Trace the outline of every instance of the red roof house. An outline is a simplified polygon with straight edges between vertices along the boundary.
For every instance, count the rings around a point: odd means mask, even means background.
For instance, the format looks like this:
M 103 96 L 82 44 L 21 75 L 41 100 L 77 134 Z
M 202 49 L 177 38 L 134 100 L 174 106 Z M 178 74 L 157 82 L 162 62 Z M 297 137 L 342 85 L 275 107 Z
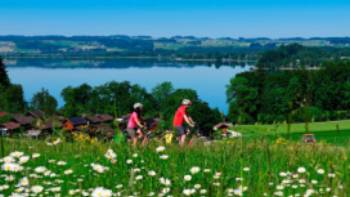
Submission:
M 29 116 L 25 116 L 20 114 L 15 114 L 17 115 L 13 115 L 13 119 L 15 123 L 16 122 L 22 126 L 27 126 L 32 124 L 34 120 L 33 117 Z
M 8 114 L 5 112 L 0 111 L 0 117 L 6 116 Z
M 94 124 L 107 123 L 113 121 L 113 116 L 106 114 L 96 114 L 98 115 L 90 116 L 86 117 L 86 118 L 90 123 Z
M 20 128 L 21 125 L 15 122 L 11 121 L 9 122 L 7 122 L 1 125 L 0 127 L 5 128 L 11 131 L 16 129 Z

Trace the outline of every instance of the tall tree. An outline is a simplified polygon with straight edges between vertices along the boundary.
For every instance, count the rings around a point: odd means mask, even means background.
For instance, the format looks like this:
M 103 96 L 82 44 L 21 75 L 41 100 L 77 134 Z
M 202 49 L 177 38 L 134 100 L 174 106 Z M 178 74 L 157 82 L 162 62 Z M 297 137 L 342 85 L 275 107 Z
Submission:
M 8 76 L 7 73 L 5 66 L 3 62 L 3 60 L 0 56 L 0 85 L 5 86 L 3 87 L 8 87 L 10 85 L 10 81 Z
M 2 110 L 15 113 L 19 112 L 23 112 L 25 109 L 25 104 L 24 100 L 22 87 L 19 85 L 10 85 L 9 87 L 5 88 L 4 87 L 0 87 L 0 110 Z
M 48 115 L 51 115 L 55 113 L 57 108 L 57 102 L 55 98 L 51 95 L 49 94 L 48 90 L 44 89 L 42 89 L 42 90 L 34 95 L 31 101 L 31 108 L 35 109 L 36 110 L 40 110 L 44 112 Z
M 76 88 L 70 87 L 64 88 L 61 94 L 65 102 L 65 104 L 63 110 L 65 115 L 68 116 L 74 116 L 90 112 L 91 107 L 91 103 L 90 103 L 92 96 L 92 87 L 86 84 L 82 84 L 82 85 Z
M 252 83 L 255 79 L 255 73 L 244 73 L 236 77 L 231 80 L 227 88 L 227 93 L 228 101 L 230 108 L 229 120 L 240 123 L 243 122 L 255 122 L 257 119 L 258 107 L 258 103 L 259 99 L 258 97 L 259 89 L 256 83 Z
M 164 82 L 160 84 L 159 84 L 152 89 L 152 94 L 159 104 L 162 105 L 162 104 L 166 99 L 169 96 L 174 92 L 174 90 L 173 86 L 171 82 Z

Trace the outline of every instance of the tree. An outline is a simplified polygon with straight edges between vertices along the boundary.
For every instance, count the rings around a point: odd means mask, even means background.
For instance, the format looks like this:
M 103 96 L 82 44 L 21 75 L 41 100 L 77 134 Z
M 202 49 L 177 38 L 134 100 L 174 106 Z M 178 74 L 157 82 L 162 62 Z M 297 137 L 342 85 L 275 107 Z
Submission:
M 35 110 L 40 110 L 44 112 L 48 115 L 51 115 L 55 113 L 57 108 L 57 102 L 55 98 L 49 94 L 48 90 L 44 89 L 42 89 L 42 90 L 34 95 L 31 101 L 31 108 Z
M 3 87 L 8 87 L 10 85 L 10 81 L 8 76 L 7 73 L 5 66 L 1 57 L 0 58 L 0 85 L 5 86 Z
M 82 85 L 76 88 L 70 87 L 63 89 L 61 94 L 65 102 L 65 104 L 63 108 L 64 114 L 67 116 L 75 116 L 81 114 L 86 113 L 90 111 L 91 107 L 90 103 L 92 94 L 92 87 L 86 84 L 82 84 Z
M 11 85 L 6 88 L 0 86 L 0 110 L 3 110 L 9 112 L 15 113 L 19 112 L 23 112 L 25 109 L 25 104 L 24 100 L 22 87 L 19 85 Z
M 276 121 L 287 121 L 288 125 L 295 121 L 300 122 L 305 122 L 305 127 L 308 131 L 308 125 L 310 121 L 316 121 L 333 120 L 350 117 L 349 109 L 350 105 L 350 61 L 334 61 L 324 63 L 320 69 L 315 70 L 305 69 L 306 68 L 287 71 L 280 70 L 265 72 L 264 76 L 260 78 L 259 70 L 241 73 L 232 79 L 227 89 L 227 93 L 228 101 L 230 105 L 229 116 L 230 120 L 238 120 L 247 123 L 252 123 L 258 121 L 269 123 Z
M 319 67 L 323 65 L 321 64 L 327 60 L 339 59 L 342 56 L 348 56 L 343 54 L 347 54 L 349 50 L 347 49 L 341 49 L 325 47 L 306 47 L 299 44 L 291 44 L 289 45 L 283 45 L 275 49 L 264 52 L 259 59 L 256 66 L 265 70 L 278 70 L 282 68 L 291 68 L 296 69 L 305 67 L 306 68 L 315 67 Z
M 1 57 L 0 58 L 0 110 L 11 112 L 23 112 L 25 108 L 25 102 L 24 100 L 22 87 L 19 85 L 12 85 L 10 82 L 5 66 Z
M 163 103 L 167 97 L 171 95 L 174 91 L 174 90 L 173 86 L 171 82 L 164 82 L 160 84 L 159 84 L 155 87 L 152 90 L 152 94 L 155 99 L 156 99 L 159 104 Z
M 255 122 L 257 119 L 258 107 L 258 103 L 259 99 L 258 97 L 259 91 L 256 83 L 252 83 L 252 78 L 256 75 L 252 74 L 247 73 L 237 76 L 231 80 L 229 85 L 228 85 L 226 94 L 227 94 L 229 106 L 229 110 L 231 113 L 228 116 L 231 121 L 235 121 L 240 123 L 243 122 Z M 237 114 L 231 112 L 238 112 Z M 233 109 L 237 107 L 239 109 Z
M 74 116 L 79 115 L 84 113 L 88 114 L 101 113 L 105 113 L 112 114 L 116 116 L 121 116 L 130 113 L 132 110 L 133 103 L 140 102 L 144 104 L 144 110 L 147 114 L 146 115 L 152 116 L 156 115 L 156 111 L 158 110 L 158 106 L 156 101 L 151 94 L 150 94 L 143 88 L 137 85 L 132 85 L 128 82 L 110 82 L 100 86 L 92 87 L 86 84 L 84 84 L 76 88 L 72 87 L 68 87 L 64 89 L 61 93 L 64 99 L 65 103 L 63 109 L 64 113 L 68 116 Z
M 222 121 L 222 117 L 220 111 L 217 109 L 211 109 L 208 104 L 208 103 L 198 100 L 196 100 L 193 104 L 189 111 L 190 114 L 196 122 L 196 125 L 201 133 L 203 135 L 212 137 L 213 131 L 213 126 L 217 124 Z
M 144 110 L 146 113 L 146 115 L 153 116 L 158 108 L 157 107 L 157 103 L 151 94 L 150 94 L 143 88 L 137 85 L 132 85 L 128 82 L 111 82 L 103 85 L 95 87 L 93 90 L 91 102 L 95 108 L 90 110 L 93 111 L 97 108 L 96 112 L 113 114 L 116 116 L 121 116 L 130 113 L 132 110 L 133 103 L 140 102 L 144 105 Z

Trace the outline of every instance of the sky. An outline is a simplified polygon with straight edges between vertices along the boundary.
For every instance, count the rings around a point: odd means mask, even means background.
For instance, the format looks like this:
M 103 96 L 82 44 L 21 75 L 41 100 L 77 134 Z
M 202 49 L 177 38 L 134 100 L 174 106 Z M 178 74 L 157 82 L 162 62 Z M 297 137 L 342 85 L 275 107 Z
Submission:
M 0 0 L 0 35 L 115 35 L 119 34 L 130 35 L 149 35 L 155 37 L 168 37 L 178 35 L 191 35 L 203 37 L 268 37 L 273 38 L 296 37 L 309 37 L 350 36 L 350 0 Z

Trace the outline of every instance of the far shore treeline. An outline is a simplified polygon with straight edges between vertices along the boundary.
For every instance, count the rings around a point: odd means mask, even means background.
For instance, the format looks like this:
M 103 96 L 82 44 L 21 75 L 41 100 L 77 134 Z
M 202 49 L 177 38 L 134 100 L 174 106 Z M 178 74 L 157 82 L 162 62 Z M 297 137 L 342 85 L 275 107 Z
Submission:
M 217 38 L 186 36 L 177 36 L 166 38 L 155 38 L 148 36 L 130 36 L 122 35 L 100 36 L 19 36 L 12 35 L 6 36 L 0 36 L 0 54 L 1 56 L 7 59 L 56 59 L 95 60 L 124 60 L 131 59 L 161 61 L 180 62 L 197 62 L 215 64 L 220 65 L 225 64 L 250 63 L 255 62 L 261 58 L 262 53 L 268 51 L 279 48 L 281 46 L 297 43 L 301 46 L 309 46 L 306 50 L 302 50 L 300 54 L 306 62 L 316 62 L 333 57 L 350 57 L 350 37 L 338 37 L 290 38 L 272 39 L 263 37 L 257 38 L 233 38 L 227 37 Z M 293 58 L 293 48 L 286 54 Z
M 320 57 L 316 61 L 312 61 L 318 50 L 297 45 L 288 45 L 264 53 L 258 62 L 255 69 L 238 75 L 228 82 L 227 91 L 227 101 L 229 105 L 229 111 L 227 115 L 230 121 L 241 124 L 253 123 L 294 122 L 303 122 L 344 119 L 350 117 L 350 62 L 338 54 L 337 58 L 328 55 L 324 62 Z M 160 117 L 163 121 L 162 125 L 164 129 L 170 127 L 173 114 L 183 98 L 191 99 L 194 103 L 190 113 L 197 122 L 200 130 L 209 132 L 214 124 L 223 121 L 224 117 L 218 109 L 211 109 L 206 102 L 199 99 L 195 90 L 187 89 L 174 89 L 171 83 L 165 82 L 155 87 L 152 91 L 148 92 L 141 86 L 127 82 L 109 82 L 103 85 L 92 87 L 87 84 L 83 84 L 77 87 L 66 87 L 61 94 L 64 100 L 64 106 L 58 110 L 56 100 L 44 89 L 33 96 L 32 100 L 28 103 L 24 102 L 22 86 L 11 83 L 7 75 L 5 67 L 1 59 L 0 64 L 0 110 L 12 113 L 20 113 L 30 110 L 42 110 L 49 116 L 59 114 L 68 117 L 102 113 L 110 114 L 119 117 L 129 113 L 134 102 L 142 102 L 145 107 L 145 116 L 152 117 Z

